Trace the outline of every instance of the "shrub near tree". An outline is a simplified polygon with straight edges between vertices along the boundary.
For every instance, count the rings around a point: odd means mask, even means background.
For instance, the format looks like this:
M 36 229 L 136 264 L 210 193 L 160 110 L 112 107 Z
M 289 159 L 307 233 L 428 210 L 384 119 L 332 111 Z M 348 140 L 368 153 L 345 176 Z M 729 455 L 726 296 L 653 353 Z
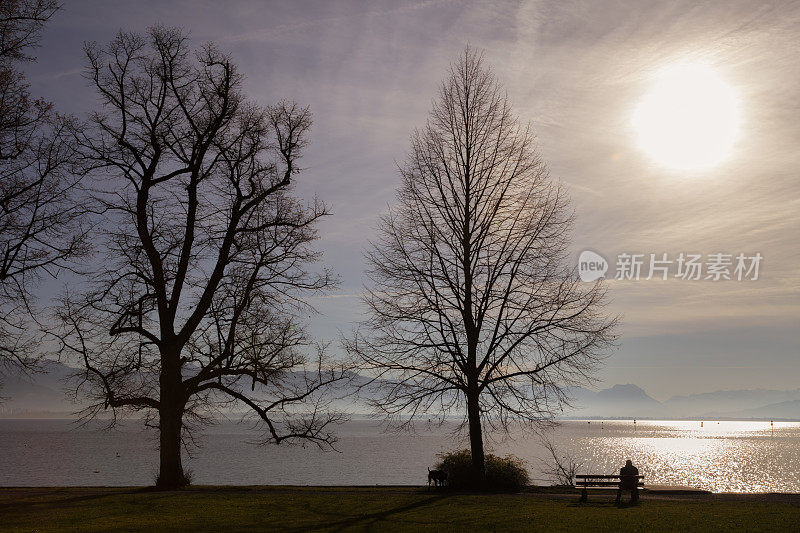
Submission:
M 529 474 L 522 460 L 512 455 L 501 457 L 491 454 L 485 454 L 485 474 L 482 480 L 476 477 L 470 450 L 466 449 L 439 455 L 440 459 L 435 468 L 448 473 L 447 487 L 458 490 L 466 490 L 477 489 L 501 492 L 518 492 L 530 483 Z

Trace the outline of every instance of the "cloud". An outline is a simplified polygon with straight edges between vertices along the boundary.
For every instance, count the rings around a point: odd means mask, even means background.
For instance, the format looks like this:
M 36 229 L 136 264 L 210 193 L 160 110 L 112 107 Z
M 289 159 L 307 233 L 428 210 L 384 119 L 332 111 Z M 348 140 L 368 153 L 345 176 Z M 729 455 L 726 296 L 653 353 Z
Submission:
M 82 113 L 95 104 L 77 75 L 82 66 L 81 41 L 107 41 L 117 27 L 142 30 L 151 22 L 189 26 L 197 44 L 214 39 L 233 54 L 245 76 L 248 95 L 265 105 L 285 96 L 311 106 L 316 121 L 296 190 L 303 198 L 319 195 L 335 212 L 321 227 L 319 244 L 327 263 L 342 275 L 341 294 L 327 296 L 320 304 L 324 314 L 314 326 L 322 331 L 348 330 L 361 311 L 357 298 L 363 280 L 363 250 L 373 236 L 378 215 L 394 202 L 394 189 L 399 183 L 395 164 L 404 158 L 412 128 L 422 126 L 445 70 L 467 42 L 486 51 L 486 59 L 504 83 L 521 119 L 532 122 L 542 154 L 554 177 L 568 184 L 576 211 L 575 250 L 592 249 L 609 258 L 619 252 L 760 252 L 764 255 L 763 278 L 753 285 L 691 282 L 612 284 L 613 311 L 624 314 L 623 339 L 631 339 L 610 359 L 607 380 L 633 381 L 647 388 L 664 376 L 643 370 L 669 345 L 684 355 L 685 369 L 706 340 L 725 346 L 722 333 L 749 324 L 759 327 L 758 348 L 748 343 L 752 363 L 764 352 L 782 369 L 780 376 L 752 373 L 719 375 L 708 387 L 727 388 L 742 386 L 748 378 L 761 379 L 764 386 L 799 372 L 797 327 L 800 322 L 800 208 L 800 114 L 796 101 L 796 80 L 800 78 L 800 3 L 709 2 L 623 2 L 533 1 L 491 3 L 438 1 L 399 3 L 387 2 L 274 3 L 238 2 L 234 4 L 152 3 L 149 8 L 112 9 L 103 3 L 72 3 L 55 19 L 38 54 L 40 61 L 31 80 L 61 111 Z M 708 61 L 736 91 L 741 102 L 743 131 L 728 162 L 702 173 L 677 173 L 659 168 L 639 150 L 631 124 L 632 111 L 652 84 L 652 74 L 670 63 L 701 59 Z M 614 373 L 613 367 L 631 359 L 642 369 L 637 374 Z M 674 382 L 675 388 L 701 386 L 700 380 L 690 383 Z

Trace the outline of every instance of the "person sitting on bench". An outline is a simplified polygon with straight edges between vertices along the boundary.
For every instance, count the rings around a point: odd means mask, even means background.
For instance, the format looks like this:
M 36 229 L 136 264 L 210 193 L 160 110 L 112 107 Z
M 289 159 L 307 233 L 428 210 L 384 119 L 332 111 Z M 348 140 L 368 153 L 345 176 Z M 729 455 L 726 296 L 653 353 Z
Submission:
M 624 467 L 620 469 L 620 481 L 616 499 L 618 503 L 621 501 L 622 490 L 631 490 L 631 503 L 636 504 L 638 501 L 638 492 L 639 472 L 638 468 L 633 465 L 631 460 L 629 458 Z

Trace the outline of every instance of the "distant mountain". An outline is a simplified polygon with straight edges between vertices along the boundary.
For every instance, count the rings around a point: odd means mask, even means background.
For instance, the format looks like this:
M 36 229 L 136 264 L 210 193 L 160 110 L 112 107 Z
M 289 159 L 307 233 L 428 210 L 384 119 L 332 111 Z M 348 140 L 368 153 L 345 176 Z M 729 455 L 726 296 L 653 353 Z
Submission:
M 675 418 L 742 418 L 785 419 L 800 420 L 800 389 L 784 391 L 760 389 L 744 390 L 732 390 L 673 397 L 662 403 L 647 395 L 645 391 L 636 385 L 628 384 L 615 386 L 595 392 L 579 387 L 570 388 L 570 394 L 573 398 L 573 409 L 565 412 L 564 416 L 575 417 L 604 417 Z
M 749 418 L 774 419 L 785 419 L 796 420 L 800 419 L 800 400 L 792 400 L 768 405 L 756 408 L 742 410 L 733 412 L 721 413 L 720 418 L 740 418 L 745 419 Z
M 76 373 L 77 369 L 55 361 L 46 361 L 41 372 L 27 373 L 15 368 L 7 369 L 0 377 L 0 417 L 70 417 L 85 405 L 72 403 L 68 394 L 69 378 Z M 357 374 L 350 374 L 349 380 L 331 390 L 332 405 L 333 409 L 349 412 L 366 410 L 364 406 L 355 404 L 358 387 L 367 383 L 368 379 Z M 288 387 L 302 389 L 306 380 L 315 378 L 304 371 L 286 373 L 282 382 Z M 245 407 L 234 404 L 231 409 L 222 409 L 228 414 L 246 411 Z M 248 387 L 248 392 L 256 397 L 268 397 L 268 391 L 250 392 Z M 369 395 L 363 391 L 359 396 L 364 399 Z M 193 374 L 193 369 L 187 369 L 185 375 Z
M 56 361 L 46 361 L 43 365 L 41 373 L 25 373 L 15 369 L 7 370 L 0 379 L 0 416 L 35 414 L 68 415 L 81 408 L 67 400 L 67 379 L 74 373 L 75 369 Z
M 569 387 L 566 392 L 572 399 L 572 408 L 565 408 L 561 416 L 567 417 L 628 418 L 751 418 L 800 420 L 800 389 L 784 391 L 759 389 L 719 391 L 707 393 L 673 397 L 662 403 L 649 396 L 643 389 L 633 384 L 619 384 L 596 392 L 582 387 Z M 58 362 L 46 362 L 47 373 L 26 375 L 17 371 L 7 372 L 2 379 L 3 384 L 0 388 L 0 417 L 17 416 L 69 416 L 81 407 L 69 402 L 65 390 L 67 378 L 76 370 Z M 353 373 L 351 381 L 334 391 L 334 408 L 354 413 L 365 413 L 369 410 L 363 401 L 370 396 L 366 390 L 357 395 L 357 387 L 367 382 L 367 378 Z M 289 384 L 301 385 L 307 376 L 302 372 L 294 372 L 285 377 Z
M 648 395 L 644 390 L 634 384 L 617 384 L 610 388 L 595 392 L 581 387 L 574 387 L 568 391 L 573 399 L 573 409 L 566 411 L 565 415 L 573 417 L 654 417 L 661 416 L 662 404 Z
M 675 396 L 664 402 L 665 411 L 676 417 L 699 417 L 704 416 L 708 417 L 721 416 L 732 413 L 765 409 L 770 406 L 800 400 L 800 388 L 785 391 L 760 389 L 740 390 L 727 390 L 684 396 Z M 800 417 L 800 411 L 793 416 Z M 779 416 L 766 414 L 766 417 Z

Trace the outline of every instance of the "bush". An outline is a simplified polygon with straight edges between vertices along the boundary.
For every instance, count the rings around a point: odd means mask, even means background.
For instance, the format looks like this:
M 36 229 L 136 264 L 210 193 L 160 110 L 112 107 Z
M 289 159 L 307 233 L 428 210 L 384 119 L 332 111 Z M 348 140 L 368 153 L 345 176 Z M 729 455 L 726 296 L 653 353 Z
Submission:
M 466 490 L 484 490 L 502 492 L 517 492 L 530 483 L 529 475 L 522 460 L 512 455 L 501 457 L 490 454 L 485 454 L 485 472 L 482 478 L 475 473 L 472 466 L 471 450 L 461 450 L 437 455 L 440 459 L 436 466 L 437 469 L 442 470 L 448 473 L 447 487 L 455 489 Z

